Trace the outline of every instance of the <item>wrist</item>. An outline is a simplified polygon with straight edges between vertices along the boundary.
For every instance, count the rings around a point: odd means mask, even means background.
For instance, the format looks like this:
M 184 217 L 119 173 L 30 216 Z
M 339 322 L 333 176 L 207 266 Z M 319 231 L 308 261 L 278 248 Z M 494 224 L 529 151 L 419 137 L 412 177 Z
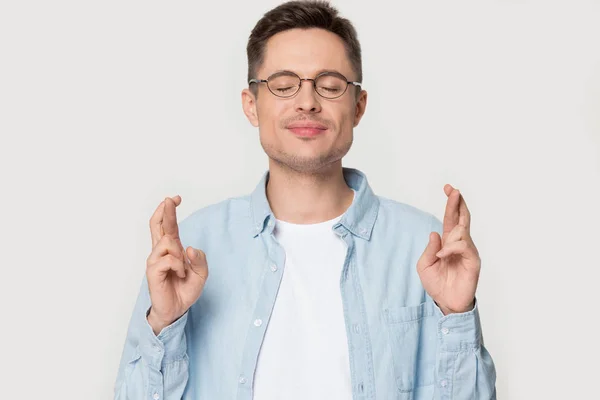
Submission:
M 153 331 L 156 336 L 158 336 L 161 331 L 172 323 L 172 321 L 165 321 L 158 318 L 156 316 L 152 311 L 152 309 L 150 309 L 147 315 L 147 320 Z
M 439 308 L 445 316 L 451 314 L 455 314 L 468 312 L 473 310 L 475 305 L 475 299 L 473 299 L 473 301 L 468 305 L 464 307 L 453 309 L 445 306 L 437 302 L 434 303 L 439 307 Z

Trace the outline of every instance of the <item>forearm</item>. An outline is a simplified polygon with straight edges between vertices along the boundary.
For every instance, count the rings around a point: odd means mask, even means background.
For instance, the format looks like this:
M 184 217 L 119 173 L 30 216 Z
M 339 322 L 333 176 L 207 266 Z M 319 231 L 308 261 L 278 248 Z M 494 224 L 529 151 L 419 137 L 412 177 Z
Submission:
M 157 399 L 174 400 L 180 400 L 182 396 L 187 383 L 189 372 L 189 365 L 187 355 L 179 361 L 162 363 L 160 372 L 147 365 L 142 357 L 132 362 L 130 371 L 115 392 L 115 400 L 128 400 L 147 399 L 152 400 L 156 397 Z
M 435 399 L 453 399 L 496 400 L 496 394 L 495 386 L 496 376 L 495 367 L 491 356 L 483 344 L 483 340 L 477 302 L 472 311 L 444 316 L 438 308 L 441 317 L 438 326 L 438 349 L 436 359 L 435 374 L 436 378 Z
M 187 383 L 189 372 L 189 364 L 185 331 L 185 327 L 187 320 L 187 313 L 167 327 L 163 329 L 156 335 L 147 319 L 150 300 L 145 293 L 140 293 L 131 319 L 115 385 L 114 400 L 136 400 L 141 399 L 156 400 L 181 400 Z

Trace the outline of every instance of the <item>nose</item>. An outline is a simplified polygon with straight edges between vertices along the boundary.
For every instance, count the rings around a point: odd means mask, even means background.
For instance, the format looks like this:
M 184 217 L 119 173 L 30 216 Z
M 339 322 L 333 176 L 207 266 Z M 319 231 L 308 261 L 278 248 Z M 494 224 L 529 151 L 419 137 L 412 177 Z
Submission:
M 299 90 L 295 97 L 295 111 L 303 113 L 313 113 L 321 111 L 321 105 L 319 101 L 318 95 L 314 89 L 314 81 L 306 79 L 301 81 Z

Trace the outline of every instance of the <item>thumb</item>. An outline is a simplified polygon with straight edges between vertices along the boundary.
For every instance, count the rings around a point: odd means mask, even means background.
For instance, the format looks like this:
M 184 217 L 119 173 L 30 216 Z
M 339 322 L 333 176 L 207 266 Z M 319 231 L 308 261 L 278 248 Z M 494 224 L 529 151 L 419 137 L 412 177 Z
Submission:
M 196 267 L 203 266 L 206 264 L 206 260 L 204 252 L 201 251 L 190 246 L 191 247 L 188 247 L 186 251 L 192 267 Z
M 432 265 L 439 259 L 435 254 L 440 250 L 442 246 L 440 234 L 436 232 L 431 232 L 429 235 L 429 241 L 419 261 L 419 262 L 423 267 L 427 267 Z

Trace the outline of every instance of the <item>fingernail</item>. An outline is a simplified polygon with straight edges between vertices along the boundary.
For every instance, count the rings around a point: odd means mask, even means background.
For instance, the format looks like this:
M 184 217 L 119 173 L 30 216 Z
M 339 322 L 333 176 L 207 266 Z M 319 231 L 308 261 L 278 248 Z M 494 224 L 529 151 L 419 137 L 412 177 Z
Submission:
M 437 254 L 436 252 L 436 256 L 439 258 L 441 258 L 443 256 L 443 252 L 441 249 Z

